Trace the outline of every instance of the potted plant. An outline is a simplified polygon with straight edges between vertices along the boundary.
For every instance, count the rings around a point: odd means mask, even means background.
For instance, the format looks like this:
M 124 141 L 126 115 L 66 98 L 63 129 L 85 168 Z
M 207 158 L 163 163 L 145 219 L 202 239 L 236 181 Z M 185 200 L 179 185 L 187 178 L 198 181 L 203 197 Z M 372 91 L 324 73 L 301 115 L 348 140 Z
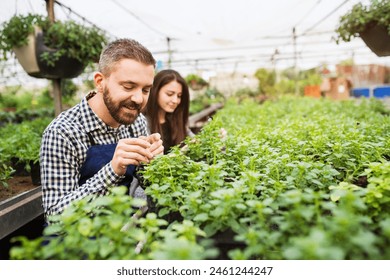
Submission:
M 360 2 L 354 5 L 351 10 L 340 18 L 339 25 L 336 30 L 337 35 L 336 42 L 344 41 L 347 42 L 356 37 L 360 37 L 375 54 L 379 56 L 390 56 L 390 2 L 386 0 L 371 0 L 370 5 L 364 5 Z
M 51 23 L 48 18 L 40 15 L 29 14 L 27 15 L 15 15 L 10 20 L 3 23 L 0 28 L 0 53 L 2 59 L 7 59 L 13 52 L 22 66 L 29 75 L 34 77 L 41 78 L 55 79 L 62 78 L 73 78 L 79 75 L 88 64 L 98 61 L 99 56 L 104 44 L 106 44 L 108 39 L 102 31 L 95 27 L 89 27 L 79 24 L 74 21 L 58 21 Z
M 190 74 L 186 76 L 185 79 L 190 88 L 194 90 L 199 90 L 208 85 L 208 83 L 201 77 L 195 74 Z

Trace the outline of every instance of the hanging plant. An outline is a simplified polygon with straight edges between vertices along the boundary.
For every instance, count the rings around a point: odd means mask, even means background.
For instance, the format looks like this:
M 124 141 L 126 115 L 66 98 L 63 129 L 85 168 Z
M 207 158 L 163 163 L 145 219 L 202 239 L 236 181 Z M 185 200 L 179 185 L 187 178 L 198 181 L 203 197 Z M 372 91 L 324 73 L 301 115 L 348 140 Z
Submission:
M 371 0 L 370 5 L 364 5 L 360 2 L 354 5 L 350 11 L 341 17 L 336 32 L 337 36 L 336 41 L 338 43 L 342 41 L 346 42 L 350 42 L 353 38 L 358 37 L 362 38 L 363 40 L 370 49 L 379 56 L 386 56 L 390 55 L 390 1 L 386 0 Z
M 199 90 L 208 85 L 208 83 L 201 77 L 195 74 L 190 74 L 186 76 L 185 79 L 190 88 L 194 90 Z
M 104 32 L 95 27 L 89 27 L 79 24 L 74 21 L 58 21 L 51 23 L 49 19 L 40 15 L 29 14 L 27 15 L 18 15 L 14 16 L 8 21 L 2 24 L 0 30 L 0 50 L 1 58 L 5 60 L 14 53 L 28 74 L 41 78 L 70 78 L 79 75 L 87 65 L 98 61 L 101 50 L 108 40 Z M 78 68 L 77 74 L 68 73 L 64 73 L 64 68 Z M 23 56 L 30 60 L 29 65 L 22 63 Z M 35 58 L 37 66 L 31 68 L 31 62 Z M 27 51 L 34 52 L 34 55 L 26 54 Z M 74 66 L 78 63 L 78 67 Z

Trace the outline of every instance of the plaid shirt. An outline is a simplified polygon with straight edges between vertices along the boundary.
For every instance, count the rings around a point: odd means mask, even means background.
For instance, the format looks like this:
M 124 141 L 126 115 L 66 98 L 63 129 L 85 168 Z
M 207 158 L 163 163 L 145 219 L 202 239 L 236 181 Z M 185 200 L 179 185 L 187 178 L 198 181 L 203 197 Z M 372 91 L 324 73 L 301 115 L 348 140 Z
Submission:
M 116 174 L 109 162 L 105 166 L 83 185 L 79 185 L 80 170 L 86 158 L 87 151 L 91 144 L 88 135 L 89 133 L 97 145 L 118 143 L 119 139 L 128 138 L 134 138 L 143 135 L 147 135 L 146 120 L 142 114 L 138 117 L 132 125 L 122 125 L 117 128 L 113 128 L 105 124 L 92 110 L 86 101 L 95 94 L 92 92 L 77 105 L 70 109 L 60 114 L 46 129 L 43 134 L 40 153 L 41 179 L 43 198 L 43 206 L 45 215 L 59 214 L 67 206 L 73 201 L 81 199 L 89 195 L 101 196 L 107 193 L 109 187 L 118 184 L 124 177 Z

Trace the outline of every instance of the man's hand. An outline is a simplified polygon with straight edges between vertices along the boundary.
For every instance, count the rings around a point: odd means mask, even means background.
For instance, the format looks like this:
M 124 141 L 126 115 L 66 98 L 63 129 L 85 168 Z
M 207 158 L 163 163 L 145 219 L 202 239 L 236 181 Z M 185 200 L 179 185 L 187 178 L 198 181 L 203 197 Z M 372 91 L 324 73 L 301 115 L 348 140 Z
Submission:
M 115 173 L 119 175 L 124 175 L 126 171 L 127 165 L 138 165 L 142 163 L 147 163 L 157 155 L 163 154 L 164 148 L 162 144 L 161 136 L 159 133 L 155 133 L 148 136 L 142 136 L 138 138 L 133 138 L 121 139 L 118 143 L 111 163 Z
M 118 142 L 111 164 L 113 168 L 115 173 L 119 175 L 124 175 L 126 171 L 127 165 L 138 165 L 141 163 L 148 163 L 155 155 L 149 150 L 152 146 L 146 139 L 136 138 L 125 138 L 127 139 L 122 139 Z
M 161 137 L 162 136 L 158 133 L 154 133 L 146 137 L 146 139 L 151 145 L 149 149 L 149 150 L 153 155 L 154 156 L 158 155 L 163 154 L 164 150 L 163 143 Z

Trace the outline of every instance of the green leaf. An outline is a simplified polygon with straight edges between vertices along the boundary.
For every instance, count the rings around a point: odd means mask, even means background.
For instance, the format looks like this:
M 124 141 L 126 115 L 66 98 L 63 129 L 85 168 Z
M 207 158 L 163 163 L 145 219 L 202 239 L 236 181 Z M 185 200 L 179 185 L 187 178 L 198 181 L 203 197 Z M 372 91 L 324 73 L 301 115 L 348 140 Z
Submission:
M 89 235 L 91 232 L 92 227 L 92 223 L 90 219 L 83 217 L 85 218 L 81 218 L 78 224 L 78 226 L 77 228 L 81 235 L 82 234 L 84 236 L 89 236 Z
M 192 219 L 195 221 L 203 222 L 207 220 L 209 217 L 207 213 L 201 213 L 197 215 Z

